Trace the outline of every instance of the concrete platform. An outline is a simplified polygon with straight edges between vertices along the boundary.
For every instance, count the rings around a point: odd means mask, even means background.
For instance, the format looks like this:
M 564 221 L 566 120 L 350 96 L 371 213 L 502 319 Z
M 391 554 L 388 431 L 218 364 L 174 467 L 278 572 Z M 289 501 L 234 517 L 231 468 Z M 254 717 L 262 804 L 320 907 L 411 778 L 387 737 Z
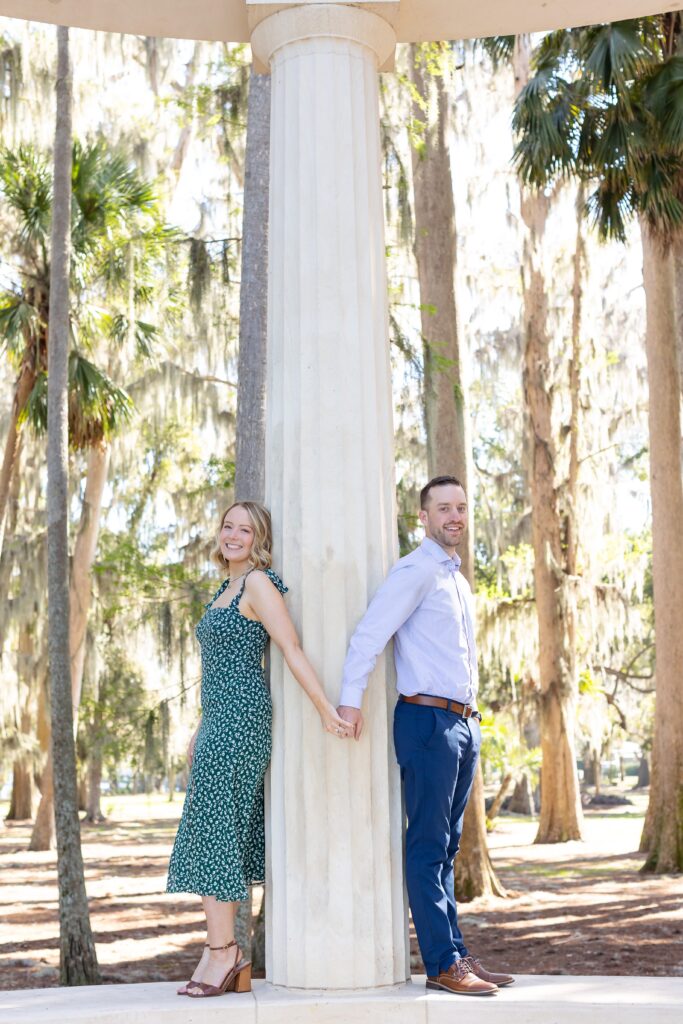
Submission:
M 204 1002 L 175 995 L 176 985 L 169 983 L 42 989 L 0 992 L 0 1024 L 190 1024 L 322 1024 L 460 1024 L 620 1024 L 679 1024 L 683 1019 L 683 978 L 543 976 L 519 976 L 515 984 L 490 997 L 465 997 L 425 991 L 423 977 L 414 977 L 411 984 L 391 989 L 354 993 L 289 992 L 257 980 L 250 994 L 231 994 Z

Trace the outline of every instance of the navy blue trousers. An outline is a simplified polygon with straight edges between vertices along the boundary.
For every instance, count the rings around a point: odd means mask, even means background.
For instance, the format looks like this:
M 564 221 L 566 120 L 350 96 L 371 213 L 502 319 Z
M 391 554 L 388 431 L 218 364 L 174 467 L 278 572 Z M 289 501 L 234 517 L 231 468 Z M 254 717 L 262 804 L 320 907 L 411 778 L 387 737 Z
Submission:
M 435 976 L 449 968 L 455 960 L 469 955 L 457 922 L 457 910 L 454 892 L 454 860 L 461 836 L 464 811 L 472 788 L 481 742 L 480 724 L 475 718 L 466 719 L 452 712 L 398 701 L 394 717 L 394 740 L 397 759 L 401 770 L 407 819 L 406 842 L 406 878 L 409 902 L 419 944 L 427 975 Z

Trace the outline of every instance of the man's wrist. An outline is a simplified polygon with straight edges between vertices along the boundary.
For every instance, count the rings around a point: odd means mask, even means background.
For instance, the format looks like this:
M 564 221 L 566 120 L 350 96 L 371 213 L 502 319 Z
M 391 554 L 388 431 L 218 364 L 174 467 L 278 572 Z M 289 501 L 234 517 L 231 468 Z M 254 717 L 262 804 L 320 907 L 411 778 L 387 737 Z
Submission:
M 357 710 L 361 709 L 364 691 L 364 686 L 355 684 L 343 684 L 339 701 L 339 706 L 353 708 Z

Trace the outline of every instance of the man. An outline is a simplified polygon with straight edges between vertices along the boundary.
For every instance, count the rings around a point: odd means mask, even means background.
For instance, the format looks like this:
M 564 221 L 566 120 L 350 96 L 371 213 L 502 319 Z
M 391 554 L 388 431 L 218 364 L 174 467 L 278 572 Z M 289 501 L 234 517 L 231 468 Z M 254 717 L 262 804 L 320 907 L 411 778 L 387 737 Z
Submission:
M 339 715 L 354 726 L 356 739 L 360 736 L 363 721 L 360 709 L 367 681 L 379 655 L 393 635 L 399 697 L 394 716 L 394 742 L 403 783 L 408 824 L 406 834 L 406 878 L 410 906 L 427 975 L 427 987 L 468 995 L 490 995 L 514 980 L 510 975 L 489 973 L 467 950 L 458 924 L 454 888 L 454 858 L 458 849 L 465 807 L 472 787 L 481 742 L 480 715 L 475 706 L 478 683 L 471 588 L 459 571 L 460 559 L 456 553 L 467 528 L 467 499 L 460 481 L 449 475 L 433 478 L 421 491 L 419 517 L 427 534 L 420 547 L 397 562 L 374 597 L 352 637 L 344 668 Z

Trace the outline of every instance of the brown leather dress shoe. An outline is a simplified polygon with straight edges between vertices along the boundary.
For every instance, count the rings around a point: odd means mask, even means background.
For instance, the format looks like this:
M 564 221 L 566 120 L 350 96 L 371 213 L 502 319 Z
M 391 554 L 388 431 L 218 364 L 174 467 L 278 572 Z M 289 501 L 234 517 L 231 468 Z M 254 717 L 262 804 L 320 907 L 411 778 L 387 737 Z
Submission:
M 492 995 L 498 991 L 497 986 L 478 977 L 472 972 L 466 959 L 461 959 L 454 962 L 448 970 L 441 973 L 436 977 L 427 977 L 426 989 L 444 990 L 455 994 L 472 995 Z
M 471 956 L 467 956 L 462 962 L 467 963 L 470 971 L 479 978 L 500 988 L 511 984 L 515 981 L 514 977 L 508 974 L 491 972 L 484 968 L 480 960 Z

